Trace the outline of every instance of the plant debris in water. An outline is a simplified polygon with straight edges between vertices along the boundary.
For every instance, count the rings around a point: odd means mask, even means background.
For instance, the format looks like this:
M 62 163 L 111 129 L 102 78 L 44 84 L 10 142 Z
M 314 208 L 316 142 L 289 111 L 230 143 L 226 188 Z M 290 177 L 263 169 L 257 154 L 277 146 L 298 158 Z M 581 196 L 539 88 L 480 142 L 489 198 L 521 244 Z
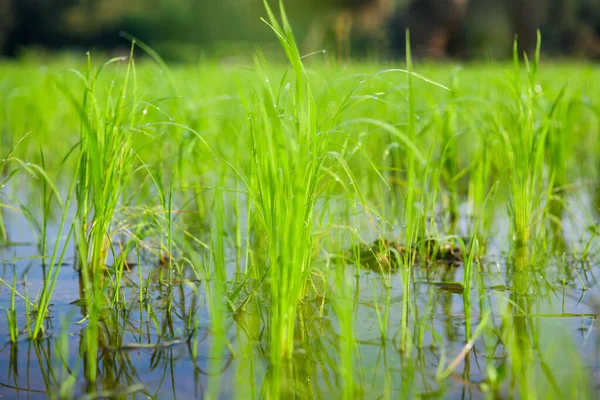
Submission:
M 443 265 L 449 267 L 457 267 L 461 265 L 463 261 L 463 252 L 460 246 L 452 243 L 444 242 L 440 242 L 434 239 L 427 239 L 420 245 L 418 244 L 407 250 L 405 245 L 385 239 L 378 239 L 370 244 L 362 244 L 346 251 L 345 256 L 346 260 L 351 263 L 360 265 L 366 269 L 379 272 L 398 269 L 402 265 L 408 260 L 412 260 L 416 265 L 431 266 L 432 264 Z

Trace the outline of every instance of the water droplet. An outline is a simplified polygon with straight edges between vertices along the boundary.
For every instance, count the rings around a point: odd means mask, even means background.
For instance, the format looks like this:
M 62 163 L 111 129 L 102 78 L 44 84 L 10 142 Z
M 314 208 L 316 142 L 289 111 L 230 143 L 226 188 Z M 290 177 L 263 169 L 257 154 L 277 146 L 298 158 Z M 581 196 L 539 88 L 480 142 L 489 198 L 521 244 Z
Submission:
M 148 111 L 147 109 L 144 109 L 143 112 L 144 115 L 146 115 Z
M 269 83 L 269 79 L 267 78 L 265 78 L 265 82 L 268 83 Z
M 536 93 L 540 94 L 540 92 L 541 94 L 543 90 L 541 86 L 541 85 L 537 84 L 534 89 Z

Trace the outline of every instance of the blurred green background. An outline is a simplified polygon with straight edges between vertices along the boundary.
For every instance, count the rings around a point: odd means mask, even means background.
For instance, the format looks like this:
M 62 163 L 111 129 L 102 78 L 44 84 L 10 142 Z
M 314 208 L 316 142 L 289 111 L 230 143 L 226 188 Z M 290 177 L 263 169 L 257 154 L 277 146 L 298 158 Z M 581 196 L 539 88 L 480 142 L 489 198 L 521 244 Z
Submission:
M 518 35 L 522 51 L 531 51 L 535 45 L 536 29 L 541 29 L 545 53 L 558 57 L 576 57 L 596 59 L 600 58 L 600 0 L 285 0 L 285 5 L 291 17 L 303 52 L 327 49 L 341 58 L 369 58 L 388 59 L 402 56 L 404 48 L 406 27 L 410 29 L 415 53 L 421 57 L 436 58 L 502 59 L 509 56 L 514 35 Z M 169 60 L 192 61 L 204 56 L 221 58 L 245 56 L 252 53 L 256 45 L 267 46 L 273 41 L 273 35 L 259 18 L 265 14 L 261 0 L 0 0 L 0 57 L 21 57 L 27 54 L 66 51 L 100 50 L 115 54 L 126 50 L 128 43 L 118 32 L 125 31 L 148 43 Z

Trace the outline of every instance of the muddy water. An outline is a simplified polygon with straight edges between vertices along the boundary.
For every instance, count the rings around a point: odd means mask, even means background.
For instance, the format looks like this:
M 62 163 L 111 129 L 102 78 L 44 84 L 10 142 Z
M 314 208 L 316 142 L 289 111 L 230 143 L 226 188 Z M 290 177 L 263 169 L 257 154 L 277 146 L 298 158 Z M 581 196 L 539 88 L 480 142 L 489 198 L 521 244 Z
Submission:
M 486 256 L 474 271 L 474 287 L 467 295 L 456 282 L 463 282 L 464 266 L 452 267 L 445 265 L 413 268 L 410 287 L 408 331 L 402 331 L 401 313 L 403 298 L 402 273 L 389 274 L 389 293 L 382 275 L 347 265 L 345 273 L 351 297 L 343 300 L 350 303 L 355 323 L 356 353 L 354 367 L 359 398 L 391 397 L 482 398 L 491 395 L 501 398 L 517 392 L 523 376 L 534 376 L 540 394 L 570 396 L 573 383 L 588 385 L 593 394 L 597 389 L 599 347 L 596 317 L 600 310 L 600 288 L 596 280 L 600 270 L 592 257 L 588 263 L 579 262 L 574 254 L 580 239 L 587 235 L 575 218 L 565 218 L 566 235 L 570 238 L 564 252 L 528 267 L 525 272 L 514 272 L 513 257 L 506 255 L 507 222 L 499 218 L 494 225 Z M 68 397 L 198 398 L 218 394 L 219 398 L 264 398 L 269 389 L 268 297 L 260 291 L 239 313 L 226 312 L 223 334 L 217 334 L 210 316 L 207 297 L 201 289 L 198 297 L 184 281 L 192 275 L 177 276 L 173 288 L 158 278 L 163 267 L 148 261 L 126 273 L 122 286 L 128 307 L 103 310 L 99 329 L 98 380 L 93 384 L 87 383 L 84 335 L 87 325 L 83 308 L 78 304 L 80 279 L 73 265 L 72 250 L 61 267 L 43 340 L 28 341 L 24 332 L 17 343 L 10 343 L 6 313 L 10 305 L 10 291 L 3 285 L 0 290 L 0 398 L 49 398 L 62 392 Z M 339 342 L 345 339 L 331 301 L 312 292 L 300 309 L 301 319 L 294 360 L 283 383 L 283 394 L 300 398 L 339 398 L 344 387 L 340 375 Z M 7 221 L 14 244 L 2 247 L 0 277 L 11 285 L 16 273 L 18 291 L 34 298 L 44 285 L 45 268 L 37 257 L 38 251 L 23 220 L 10 216 Z M 468 348 L 464 347 L 488 310 L 492 317 L 483 334 Z M 383 313 L 389 295 L 389 324 L 386 337 L 383 341 L 376 310 Z M 24 301 L 15 300 L 20 330 L 26 329 Z M 149 286 L 143 302 L 139 303 L 139 275 Z M 401 350 L 400 337 L 405 332 L 412 346 L 410 352 Z M 436 379 L 436 373 L 455 362 L 446 379 Z M 490 370 L 496 371 L 497 388 L 490 383 Z M 76 378 L 67 386 L 68 376 Z

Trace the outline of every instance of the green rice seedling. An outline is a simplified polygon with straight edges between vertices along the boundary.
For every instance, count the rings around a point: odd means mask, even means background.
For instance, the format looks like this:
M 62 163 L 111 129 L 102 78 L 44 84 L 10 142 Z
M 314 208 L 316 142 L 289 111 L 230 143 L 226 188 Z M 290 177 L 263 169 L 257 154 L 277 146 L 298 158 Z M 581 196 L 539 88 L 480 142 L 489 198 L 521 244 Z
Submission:
M 473 171 L 470 176 L 468 194 L 468 201 L 471 217 L 473 220 L 473 234 L 477 236 L 478 243 L 484 255 L 487 239 L 491 227 L 492 213 L 491 211 L 487 213 L 480 211 L 485 210 L 485 206 L 491 193 L 497 192 L 497 181 L 490 187 L 489 177 L 492 175 L 492 163 L 493 159 L 489 153 L 488 147 L 492 142 L 490 135 L 486 135 L 483 139 L 480 152 L 475 156 L 476 158 L 473 162 Z
M 18 339 L 18 324 L 16 310 L 15 305 L 15 301 L 17 278 L 16 269 L 17 268 L 13 267 L 13 282 L 11 288 L 11 294 L 10 307 L 5 310 L 8 324 L 9 334 L 10 340 L 12 343 L 16 343 Z
M 40 237 L 38 241 L 38 246 L 40 254 L 42 258 L 42 263 L 46 265 L 47 245 L 47 241 L 48 223 L 50 218 L 51 206 L 54 193 L 50 189 L 48 182 L 44 179 L 42 182 L 42 187 L 41 208 L 42 210 L 40 232 Z M 40 160 L 41 162 L 40 167 L 45 171 L 47 170 L 44 157 L 43 150 L 40 148 Z
M 60 240 L 57 240 L 51 262 L 51 266 L 44 277 L 45 283 L 35 305 L 36 319 L 34 330 L 30 330 L 30 316 L 28 312 L 26 318 L 28 323 L 27 330 L 31 338 L 38 338 L 43 331 L 43 326 L 44 320 L 48 312 L 48 306 L 50 302 L 58 271 L 60 267 L 55 267 L 54 262 L 59 261 L 60 264 L 66 248 L 66 244 L 62 247 L 63 251 L 59 256 L 58 252 L 60 245 Z M 17 167 L 12 167 L 9 173 L 4 177 L 0 186 L 3 188 L 12 178 L 17 176 L 22 173 L 27 173 L 29 177 L 34 178 L 41 176 L 44 182 L 44 187 L 51 191 L 51 196 L 56 197 L 59 206 L 64 206 L 59 191 L 43 169 L 37 165 L 24 162 L 18 158 L 13 157 L 13 153 L 19 144 L 23 142 L 27 136 L 27 135 L 19 139 L 15 145 L 1 163 L 2 170 L 6 170 L 11 163 L 17 164 Z M 33 217 L 26 207 L 20 203 L 20 209 L 31 220 Z M 19 295 L 26 303 L 27 310 L 32 305 L 29 298 Z M 62 229 L 65 221 L 63 217 L 63 224 L 59 230 L 58 235 L 62 235 Z
M 55 193 L 59 206 L 63 209 L 55 243 L 51 254 L 49 258 L 48 268 L 44 277 L 44 285 L 35 305 L 36 316 L 35 317 L 35 324 L 31 334 L 30 338 L 39 338 L 44 332 L 44 321 L 49 312 L 49 308 L 56 283 L 64 259 L 68 244 L 71 239 L 73 230 L 69 229 L 64 242 L 61 247 L 61 240 L 67 221 L 70 205 L 73 195 L 76 183 L 77 173 L 75 173 L 71 182 L 65 201 L 63 202 L 58 192 Z
M 71 197 L 77 179 L 76 195 L 78 208 L 76 222 L 73 230 L 80 257 L 81 290 L 85 304 L 86 316 L 88 324 L 85 335 L 86 362 L 85 366 L 86 376 L 91 383 L 95 382 L 97 377 L 98 333 L 99 314 L 105 303 L 103 284 L 103 276 L 111 239 L 108 237 L 122 189 L 126 181 L 132 158 L 132 136 L 126 125 L 133 128 L 134 120 L 124 121 L 127 115 L 125 109 L 128 84 L 130 74 L 135 75 L 132 46 L 124 81 L 118 92 L 116 102 L 112 103 L 110 88 L 108 95 L 109 99 L 106 107 L 102 108 L 96 96 L 98 77 L 105 67 L 121 59 L 112 59 L 96 71 L 92 70 L 90 58 L 88 56 L 88 76 L 78 75 L 82 80 L 85 87 L 83 99 L 80 104 L 68 88 L 63 87 L 63 91 L 81 118 L 81 132 L 79 161 L 68 198 L 67 206 Z M 64 255 L 64 248 L 61 253 L 56 246 L 51 259 L 49 278 L 55 273 L 48 291 L 45 286 L 41 297 L 40 308 L 45 311 L 38 314 L 34 335 L 41 333 L 43 319 L 48 307 L 58 270 L 54 271 L 56 260 L 60 264 Z M 64 227 L 68 207 L 66 207 L 61 224 L 60 233 Z M 90 227 L 87 231 L 88 222 Z
M 80 156 L 81 160 L 77 197 L 78 209 L 77 218 L 79 225 L 76 229 L 76 235 L 85 238 L 86 248 L 79 256 L 85 259 L 93 274 L 99 273 L 103 270 L 105 261 L 108 254 L 110 237 L 106 237 L 114 218 L 118 202 L 131 170 L 133 134 L 136 121 L 135 114 L 131 111 L 127 114 L 127 105 L 136 103 L 136 93 L 129 90 L 129 80 L 132 75 L 135 86 L 135 67 L 133 59 L 134 44 L 132 44 L 130 55 L 123 81 L 114 99 L 112 97 L 112 87 L 109 88 L 107 104 L 102 107 L 97 96 L 99 75 L 111 64 L 120 62 L 121 58 L 113 58 L 95 71 L 91 66 L 91 59 L 88 55 L 88 68 L 87 77 L 79 75 L 85 86 L 83 98 L 81 104 L 65 87 L 64 91 L 81 118 Z
M 449 103 L 445 108 L 443 114 L 439 117 L 438 125 L 441 125 L 442 147 L 443 148 L 442 157 L 439 167 L 439 174 L 443 174 L 444 182 L 448 198 L 448 213 L 450 217 L 451 229 L 451 233 L 454 233 L 458 215 L 459 193 L 458 194 L 459 163 L 459 157 L 457 139 L 457 116 L 456 105 L 458 86 L 458 72 L 454 72 L 452 78 L 449 95 Z M 431 215 L 434 221 L 435 215 Z M 435 192 L 432 196 L 435 199 Z M 433 202 L 435 207 L 435 200 Z
M 582 264 L 584 264 L 590 260 L 591 256 L 595 253 L 595 249 L 594 245 L 596 245 L 598 241 L 598 238 L 600 231 L 598 227 L 592 225 L 588 228 L 589 236 L 583 245 L 582 250 L 575 252 L 580 254 L 579 259 Z
M 259 89 L 249 114 L 252 145 L 252 166 L 250 180 L 250 192 L 260 223 L 261 234 L 265 236 L 269 263 L 271 296 L 271 322 L 269 330 L 271 346 L 271 359 L 276 372 L 284 359 L 292 359 L 294 344 L 294 334 L 298 304 L 303 297 L 311 271 L 312 243 L 312 217 L 318 183 L 322 174 L 321 166 L 324 160 L 323 136 L 317 135 L 316 122 L 316 108 L 304 67 L 282 4 L 280 2 L 281 26 L 265 0 L 264 4 L 269 17 L 269 24 L 277 36 L 292 66 L 295 93 L 294 100 L 293 119 L 298 122 L 292 125 L 285 123 L 279 115 L 279 105 L 270 85 L 264 60 L 260 54 L 255 55 L 255 63 L 263 83 Z M 273 377 L 273 394 L 276 398 L 281 383 L 278 377 Z
M 498 125 L 503 142 L 504 157 L 507 162 L 510 201 L 509 208 L 512 225 L 512 231 L 517 251 L 527 257 L 533 239 L 537 237 L 537 231 L 540 227 L 542 197 L 544 192 L 542 188 L 543 181 L 544 153 L 547 129 L 538 130 L 535 125 L 536 93 L 539 89 L 537 78 L 540 59 L 541 38 L 538 32 L 538 42 L 535 54 L 531 64 L 527 63 L 528 81 L 524 89 L 522 82 L 517 42 L 514 43 L 514 69 L 512 86 L 513 106 L 509 120 Z
M 548 131 L 546 144 L 547 148 L 545 152 L 547 158 L 546 162 L 549 168 L 550 182 L 547 189 L 552 192 L 553 197 L 549 197 L 548 214 L 555 224 L 560 227 L 562 216 L 562 200 L 559 195 L 560 192 L 554 191 L 554 188 L 561 188 L 567 184 L 567 153 L 569 146 L 568 140 L 569 136 L 570 126 L 567 115 L 570 105 L 565 106 L 564 97 L 568 86 L 565 84 L 556 96 L 551 106 L 545 121 L 544 125 Z
M 173 252 L 174 248 L 173 243 L 173 181 L 171 183 L 168 194 L 163 184 L 163 180 L 161 172 L 156 169 L 152 169 L 148 168 L 148 173 L 153 183 L 157 193 L 161 212 L 156 223 L 159 227 L 160 234 L 159 237 L 160 242 L 158 248 L 160 264 L 166 264 L 168 271 L 168 284 L 172 287 L 174 270 L 173 261 Z M 162 281 L 163 275 L 163 269 L 160 270 L 160 278 Z M 165 235 L 167 243 L 162 243 Z
M 5 187 L 10 184 L 13 178 L 17 177 L 20 173 L 28 173 L 30 177 L 35 179 L 38 175 L 42 175 L 42 184 L 44 188 L 44 197 L 51 190 L 52 194 L 57 194 L 58 190 L 46 173 L 42 163 L 42 167 L 35 164 L 28 163 L 14 156 L 19 147 L 26 143 L 31 131 L 20 138 L 0 162 L 0 170 L 2 174 L 0 181 L 0 189 L 3 195 L 8 196 L 4 192 Z M 14 200 L 20 210 L 32 227 L 37 228 L 43 238 L 43 230 L 39 226 L 33 215 L 27 206 L 18 200 Z M 0 234 L 6 239 L 4 229 L 4 224 L 2 216 L 0 214 Z M 7 204 L 1 203 L 0 210 L 11 207 Z
M 0 208 L 0 239 L 4 242 L 6 242 L 8 240 L 8 236 L 6 230 L 4 220 L 4 214 L 3 216 L 4 207 Z
M 24 302 L 25 306 L 25 322 L 27 337 L 32 338 L 32 318 L 34 306 L 33 302 L 29 300 L 29 292 L 27 284 L 27 278 L 25 275 L 24 280 L 25 288 L 25 292 L 22 298 Z
M 472 327 L 471 323 L 472 307 L 471 301 L 472 293 L 471 294 L 473 279 L 473 274 L 475 255 L 478 250 L 478 241 L 475 234 L 472 237 L 470 242 L 466 259 L 463 264 L 465 268 L 462 286 L 463 292 L 463 307 L 465 315 L 465 337 L 470 340 L 472 336 Z M 463 254 L 467 251 L 466 246 L 462 245 L 463 250 Z
M 410 354 L 411 347 L 408 332 L 408 328 L 409 308 L 412 268 L 415 261 L 415 254 L 412 250 L 420 237 L 425 237 L 422 222 L 423 215 L 419 215 L 417 204 L 419 202 L 417 188 L 416 165 L 415 154 L 409 151 L 406 158 L 407 184 L 407 189 L 404 208 L 404 218 L 403 220 L 405 236 L 405 245 L 407 250 L 404 254 L 402 273 L 402 283 L 403 289 L 402 294 L 401 339 L 400 350 Z M 411 52 L 410 32 L 406 30 L 406 62 L 408 93 L 408 115 L 407 138 L 414 145 L 416 141 L 416 114 L 415 105 L 416 101 L 413 74 L 413 66 Z
M 490 218 L 488 214 L 490 214 L 490 205 L 496 193 L 497 185 L 494 185 L 490 190 L 483 203 L 478 211 L 478 215 L 474 220 L 472 233 L 469 242 L 468 249 L 462 239 L 458 238 L 458 240 L 461 244 L 462 254 L 466 255 L 464 262 L 464 267 L 463 284 L 466 293 L 465 297 L 470 297 L 470 293 L 473 281 L 474 264 L 483 258 L 485 252 L 480 243 L 480 236 L 483 229 L 481 227 L 483 221 L 489 221 Z

